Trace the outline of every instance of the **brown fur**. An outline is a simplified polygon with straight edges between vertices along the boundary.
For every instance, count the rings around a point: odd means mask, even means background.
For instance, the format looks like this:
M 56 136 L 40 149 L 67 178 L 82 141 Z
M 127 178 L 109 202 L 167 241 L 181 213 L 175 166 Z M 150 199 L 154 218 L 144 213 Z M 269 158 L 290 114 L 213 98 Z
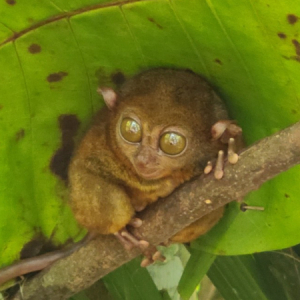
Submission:
M 207 82 L 197 75 L 183 70 L 161 69 L 154 69 L 140 74 L 127 81 L 117 93 L 117 102 L 113 109 L 104 108 L 97 115 L 94 123 L 82 141 L 72 161 L 69 171 L 71 198 L 71 203 L 75 216 L 79 222 L 90 231 L 96 231 L 101 234 L 114 233 L 124 227 L 134 215 L 135 210 L 139 210 L 159 198 L 167 196 L 179 185 L 192 177 L 201 173 L 207 161 L 215 156 L 222 145 L 218 142 L 213 142 L 210 133 L 212 125 L 220 119 L 227 119 L 228 117 L 222 103 Z M 186 151 L 181 155 L 175 157 L 163 155 L 156 149 L 154 155 L 152 150 L 158 143 L 159 134 L 152 133 L 169 126 L 176 126 L 185 133 L 188 143 Z M 143 127 L 143 135 L 149 135 L 149 141 L 142 141 L 143 145 L 131 146 L 120 137 L 119 128 L 120 119 L 127 113 L 137 115 Z M 135 168 L 135 162 L 142 151 L 153 154 L 141 154 L 147 157 L 147 168 L 152 164 L 159 165 L 160 178 L 145 179 L 138 174 Z

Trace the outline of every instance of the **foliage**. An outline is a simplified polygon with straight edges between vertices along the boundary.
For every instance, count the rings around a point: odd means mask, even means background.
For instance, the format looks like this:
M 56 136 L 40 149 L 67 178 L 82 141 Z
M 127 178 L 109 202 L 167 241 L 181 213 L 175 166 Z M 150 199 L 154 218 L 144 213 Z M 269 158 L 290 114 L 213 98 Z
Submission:
M 74 1 L 60 0 L 27 1 L 8 0 L 0 2 L 0 96 L 0 215 L 0 267 L 18 259 L 24 246 L 33 240 L 41 243 L 46 239 L 57 245 L 70 238 L 77 239 L 82 235 L 67 205 L 66 178 L 66 165 L 75 141 L 79 138 L 92 115 L 102 104 L 96 92 L 97 86 L 117 86 L 124 78 L 141 70 L 159 66 L 188 68 L 206 77 L 218 91 L 225 101 L 232 116 L 243 127 L 246 143 L 251 143 L 299 120 L 300 112 L 299 96 L 300 92 L 299 79 L 300 44 L 298 40 L 300 8 L 296 0 L 271 2 L 264 0 L 257 1 L 245 0 L 189 0 L 111 1 L 78 0 Z M 215 254 L 236 255 L 285 248 L 299 243 L 298 219 L 300 208 L 298 181 L 300 168 L 296 167 L 265 184 L 246 198 L 248 204 L 264 206 L 265 212 L 240 212 L 235 204 L 230 205 L 223 220 L 208 234 L 193 244 L 193 248 Z

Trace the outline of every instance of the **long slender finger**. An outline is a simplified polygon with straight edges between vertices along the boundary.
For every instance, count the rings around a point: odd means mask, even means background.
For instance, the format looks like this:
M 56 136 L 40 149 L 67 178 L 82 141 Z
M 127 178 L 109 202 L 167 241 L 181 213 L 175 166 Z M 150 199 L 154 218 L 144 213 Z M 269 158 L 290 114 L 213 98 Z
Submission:
M 131 234 L 125 230 L 121 232 L 121 235 L 135 246 L 138 247 L 143 251 L 149 246 L 149 242 L 148 242 L 144 240 L 139 240 Z
M 121 243 L 126 250 L 130 250 L 135 246 L 125 238 L 122 236 L 120 232 L 117 232 L 113 234 L 116 236 L 116 237 Z
M 208 174 L 212 171 L 213 167 L 212 162 L 210 161 L 208 161 L 206 167 L 204 169 L 204 174 Z
M 238 161 L 239 157 L 237 153 L 235 152 L 236 150 L 236 145 L 235 140 L 234 138 L 230 138 L 228 144 L 228 159 L 229 163 L 234 164 L 236 164 Z
M 217 179 L 221 179 L 223 177 L 224 173 L 223 169 L 224 165 L 224 151 L 220 150 L 218 153 L 217 161 L 216 164 L 214 172 L 214 177 Z

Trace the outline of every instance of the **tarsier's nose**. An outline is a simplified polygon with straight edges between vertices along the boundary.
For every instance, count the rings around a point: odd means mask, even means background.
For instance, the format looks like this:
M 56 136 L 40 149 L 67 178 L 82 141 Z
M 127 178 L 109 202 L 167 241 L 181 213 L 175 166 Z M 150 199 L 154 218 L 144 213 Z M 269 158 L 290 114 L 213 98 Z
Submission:
M 146 167 L 149 165 L 153 166 L 156 165 L 157 165 L 157 155 L 153 149 L 149 147 L 142 147 L 140 152 L 139 153 L 136 158 L 136 164 L 140 167 Z

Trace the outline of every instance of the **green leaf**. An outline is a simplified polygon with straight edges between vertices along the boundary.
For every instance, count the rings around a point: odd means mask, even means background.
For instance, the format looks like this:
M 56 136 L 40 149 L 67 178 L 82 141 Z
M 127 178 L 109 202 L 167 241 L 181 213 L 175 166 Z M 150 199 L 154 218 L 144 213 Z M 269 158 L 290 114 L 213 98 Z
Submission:
M 296 0 L 272 3 L 268 1 L 230 0 L 169 0 L 133 1 L 126 2 L 85 0 L 67 1 L 8 0 L 0 2 L 0 137 L 0 263 L 5 265 L 19 258 L 22 246 L 38 235 L 42 235 L 59 245 L 70 237 L 77 239 L 81 233 L 68 206 L 66 187 L 63 181 L 66 171 L 60 162 L 62 158 L 70 156 L 72 145 L 86 127 L 93 113 L 102 105 L 96 92 L 97 85 L 117 86 L 123 75 L 128 76 L 141 70 L 158 66 L 189 68 L 207 78 L 224 99 L 232 116 L 243 127 L 245 138 L 248 144 L 298 121 L 300 116 L 299 56 L 299 24 L 300 8 Z M 265 212 L 237 212 L 233 205 L 233 213 L 229 211 L 214 231 L 201 240 L 202 250 L 230 255 L 283 248 L 299 243 L 298 222 L 300 207 L 298 182 L 300 168 L 296 167 L 262 186 L 259 191 L 253 192 L 246 200 L 249 204 L 265 206 Z M 76 131 L 79 120 L 82 125 Z M 223 223 L 227 226 L 224 234 Z
M 110 293 L 112 294 L 115 300 L 161 300 L 162 298 L 150 276 L 146 268 L 141 268 L 140 265 L 141 259 L 137 258 L 126 264 L 109 274 L 104 277 L 103 280 Z
M 219 291 L 226 300 L 259 300 L 268 299 L 277 300 L 298 300 L 300 295 L 299 274 L 299 257 L 290 250 L 262 253 L 251 255 L 227 257 L 220 256 L 216 259 L 208 273 L 208 276 Z
M 86 296 L 84 292 L 83 292 L 79 294 L 77 294 L 77 295 L 70 298 L 69 300 L 91 300 L 90 298 Z
M 295 300 L 300 299 L 300 284 L 299 280 L 300 264 L 300 258 L 298 254 L 292 248 L 291 248 L 280 251 L 267 252 L 255 254 L 255 258 L 258 264 L 268 269 L 277 282 L 277 285 L 280 285 L 285 294 L 287 299 Z
M 109 292 L 106 287 L 102 280 L 99 280 L 87 289 L 71 297 L 69 300 L 114 300 L 114 299 Z
M 196 288 L 207 272 L 214 261 L 216 257 L 215 255 L 194 249 L 191 249 L 191 256 L 185 268 L 179 283 L 178 286 L 178 291 L 183 299 L 186 300 L 190 299 Z
M 283 300 L 286 298 L 268 298 L 262 290 L 260 285 L 261 281 L 257 281 L 257 279 L 253 273 L 258 274 L 255 263 L 253 263 L 252 258 L 248 256 L 238 256 L 234 257 L 219 257 L 215 262 L 209 271 L 208 275 L 211 280 L 225 299 L 238 300 L 258 300 L 279 299 Z

